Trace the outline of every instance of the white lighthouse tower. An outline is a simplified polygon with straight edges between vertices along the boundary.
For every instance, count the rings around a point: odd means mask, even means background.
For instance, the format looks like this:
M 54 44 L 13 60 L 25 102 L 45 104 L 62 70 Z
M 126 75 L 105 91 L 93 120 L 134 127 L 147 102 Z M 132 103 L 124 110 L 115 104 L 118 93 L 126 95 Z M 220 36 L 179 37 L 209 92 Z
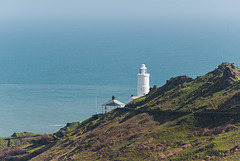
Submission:
M 145 95 L 148 94 L 149 90 L 149 78 L 150 74 L 147 73 L 147 69 L 145 65 L 146 64 L 142 64 L 140 68 L 140 72 L 137 75 L 138 79 L 137 92 L 137 96 L 140 97 Z
M 149 78 L 150 74 L 147 73 L 147 69 L 145 65 L 146 64 L 142 64 L 140 68 L 140 72 L 137 75 L 138 80 L 137 84 L 138 82 L 137 87 L 137 96 L 135 96 L 131 95 L 131 97 L 127 100 L 127 104 L 128 103 L 134 100 L 135 99 L 145 95 L 149 93 Z

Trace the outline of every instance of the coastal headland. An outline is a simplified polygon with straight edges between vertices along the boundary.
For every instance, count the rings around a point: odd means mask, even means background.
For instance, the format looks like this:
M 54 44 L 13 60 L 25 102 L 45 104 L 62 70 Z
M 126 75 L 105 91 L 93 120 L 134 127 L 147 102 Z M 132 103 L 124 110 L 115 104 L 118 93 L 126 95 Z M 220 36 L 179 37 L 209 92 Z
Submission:
M 205 160 L 237 160 L 240 156 L 240 69 L 232 63 L 222 63 L 215 69 L 202 76 L 200 76 L 194 79 L 187 76 L 182 76 L 174 77 L 169 80 L 161 87 L 152 90 L 145 96 L 140 97 L 127 104 L 124 108 L 118 108 L 111 111 L 101 118 L 92 117 L 82 122 L 78 122 L 68 123 L 65 127 L 54 133 L 50 134 L 16 133 L 9 137 L 0 138 L 0 160 L 107 160 Z

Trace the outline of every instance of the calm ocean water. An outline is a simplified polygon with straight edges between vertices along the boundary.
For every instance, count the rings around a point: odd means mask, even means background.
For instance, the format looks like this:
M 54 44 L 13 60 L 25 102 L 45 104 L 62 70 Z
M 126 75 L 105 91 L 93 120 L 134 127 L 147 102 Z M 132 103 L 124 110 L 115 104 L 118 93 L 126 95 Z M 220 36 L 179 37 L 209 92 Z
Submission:
M 202 75 L 215 68 L 222 62 L 235 62 L 236 66 L 240 66 L 240 33 L 238 24 L 215 23 L 197 24 L 199 23 L 191 24 L 151 23 L 136 22 L 126 25 L 115 23 L 111 23 L 103 25 L 104 23 L 86 25 L 80 22 L 33 23 L 29 24 L 10 22 L 0 27 L 0 136 L 8 136 L 15 132 L 21 132 L 26 131 L 40 133 L 49 133 L 54 132 L 62 127 L 68 122 L 81 121 L 89 117 L 95 113 L 96 99 L 97 98 L 98 111 L 101 112 L 101 105 L 110 99 L 113 94 L 118 100 L 125 102 L 131 94 L 136 94 L 137 79 L 136 75 L 141 64 L 145 62 L 150 74 L 150 86 L 154 85 L 161 86 L 171 77 L 185 74 L 195 78 L 197 75 Z

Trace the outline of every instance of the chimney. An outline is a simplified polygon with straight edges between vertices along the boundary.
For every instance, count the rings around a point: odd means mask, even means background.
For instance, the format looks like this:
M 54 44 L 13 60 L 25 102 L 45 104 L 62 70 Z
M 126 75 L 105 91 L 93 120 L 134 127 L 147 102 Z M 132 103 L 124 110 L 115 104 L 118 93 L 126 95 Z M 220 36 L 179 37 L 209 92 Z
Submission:
M 115 96 L 112 96 L 112 100 L 115 100 Z

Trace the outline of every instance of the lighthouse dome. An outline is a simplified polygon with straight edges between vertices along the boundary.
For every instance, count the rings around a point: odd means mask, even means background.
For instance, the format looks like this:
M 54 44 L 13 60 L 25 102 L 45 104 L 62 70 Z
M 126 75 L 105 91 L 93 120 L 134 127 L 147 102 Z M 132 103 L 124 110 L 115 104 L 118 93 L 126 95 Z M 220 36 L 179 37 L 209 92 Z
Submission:
M 146 64 L 142 64 L 140 69 L 147 69 L 145 65 Z
M 140 68 L 140 74 L 147 74 L 147 69 L 145 65 L 146 64 L 142 64 Z

